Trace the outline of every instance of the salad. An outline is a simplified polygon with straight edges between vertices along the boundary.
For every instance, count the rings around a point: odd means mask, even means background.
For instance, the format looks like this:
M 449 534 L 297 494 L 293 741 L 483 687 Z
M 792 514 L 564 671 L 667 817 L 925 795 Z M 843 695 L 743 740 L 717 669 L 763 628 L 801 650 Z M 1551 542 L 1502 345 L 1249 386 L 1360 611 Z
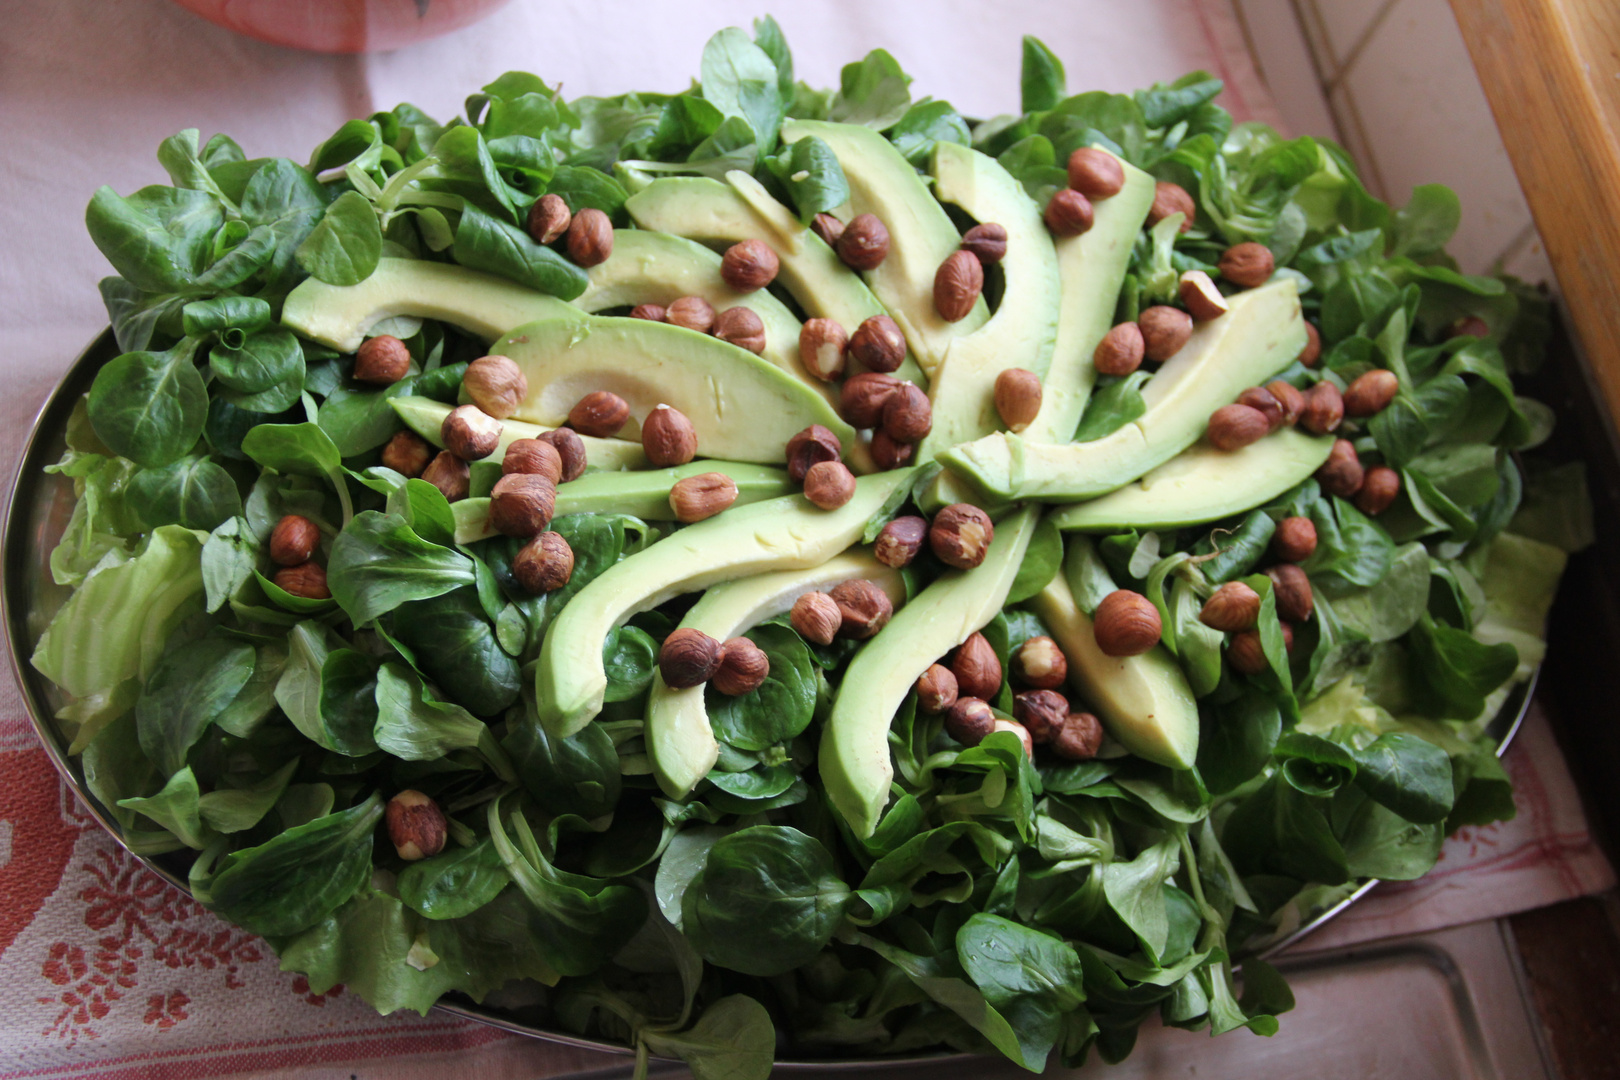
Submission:
M 119 348 L 74 412 L 58 472 L 79 498 L 49 566 L 70 594 L 38 639 L 32 664 L 59 689 L 56 723 L 132 852 L 181 859 L 196 899 L 267 941 L 318 992 L 340 982 L 385 1013 L 457 995 L 535 1022 L 686 1060 L 699 1077 L 764 1077 L 776 1056 L 876 1056 L 941 1048 L 999 1052 L 1029 1069 L 1128 1055 L 1142 1021 L 1272 1034 L 1292 1000 L 1278 973 L 1253 955 L 1367 879 L 1422 876 L 1451 831 L 1512 816 L 1511 790 L 1484 727 L 1543 654 L 1542 625 L 1567 553 L 1586 543 L 1581 473 L 1518 460 L 1551 431 L 1551 411 L 1513 389 L 1542 353 L 1546 305 L 1520 281 L 1462 274 L 1443 250 L 1460 217 L 1450 190 L 1423 186 L 1397 211 L 1369 195 L 1341 148 L 1230 119 L 1204 72 L 1129 95 L 1069 92 L 1059 58 L 1025 37 L 1021 113 L 977 122 L 914 90 L 894 57 L 875 49 L 826 91 L 801 83 L 770 18 L 712 37 L 691 90 L 566 100 L 534 75 L 510 72 L 467 98 L 465 116 L 443 125 L 408 104 L 345 124 L 302 162 L 251 157 L 227 136 L 181 131 L 158 148 L 173 185 L 94 194 L 85 222 L 117 274 L 100 283 Z

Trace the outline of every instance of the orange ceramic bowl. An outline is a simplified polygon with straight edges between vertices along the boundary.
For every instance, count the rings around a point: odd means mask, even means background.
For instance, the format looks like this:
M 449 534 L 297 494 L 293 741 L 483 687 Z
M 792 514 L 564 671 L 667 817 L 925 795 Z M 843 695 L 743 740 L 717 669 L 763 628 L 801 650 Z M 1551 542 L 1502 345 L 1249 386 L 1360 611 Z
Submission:
M 265 42 L 304 49 L 335 53 L 356 53 L 396 49 L 464 27 L 505 5 L 509 0 L 176 0 L 181 6 L 221 26 Z

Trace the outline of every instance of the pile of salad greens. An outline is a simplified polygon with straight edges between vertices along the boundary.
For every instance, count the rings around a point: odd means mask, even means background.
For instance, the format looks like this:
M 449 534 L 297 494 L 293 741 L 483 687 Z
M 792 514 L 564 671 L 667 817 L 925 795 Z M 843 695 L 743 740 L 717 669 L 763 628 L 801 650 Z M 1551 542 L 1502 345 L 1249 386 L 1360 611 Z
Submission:
M 976 122 L 925 96 L 883 49 L 845 68 L 835 90 L 797 83 L 788 46 L 769 18 L 713 37 L 691 90 L 566 100 L 532 74 L 507 73 L 467 99 L 464 117 L 441 124 L 408 104 L 345 124 L 303 162 L 249 157 L 229 136 L 179 132 L 158 148 L 172 185 L 94 194 L 85 220 L 116 274 L 100 283 L 119 348 L 73 416 L 59 473 L 79 497 L 50 569 L 72 592 L 38 640 L 33 664 L 61 690 L 56 723 L 134 853 L 185 859 L 196 899 L 266 940 L 317 992 L 341 982 L 385 1013 L 458 995 L 539 1024 L 685 1059 L 700 1077 L 764 1077 L 776 1056 L 875 1056 L 943 1048 L 999 1052 L 1028 1068 L 1128 1055 L 1141 1022 L 1272 1034 L 1292 1000 L 1278 973 L 1251 955 L 1366 879 L 1422 876 L 1452 831 L 1513 816 L 1511 790 L 1484 727 L 1542 656 L 1542 627 L 1566 554 L 1590 540 L 1579 470 L 1524 467 L 1514 455 L 1547 437 L 1551 412 L 1512 387 L 1543 353 L 1547 306 L 1519 281 L 1462 274 L 1443 250 L 1460 214 L 1449 189 L 1423 186 L 1397 211 L 1367 193 L 1340 147 L 1232 120 L 1203 72 L 1130 95 L 1069 92 L 1057 57 L 1025 38 L 1021 114 Z M 1177 299 L 1177 280 L 1242 240 L 1265 244 L 1321 334 L 1321 360 L 1278 375 L 1300 387 L 1387 367 L 1401 382 L 1394 404 L 1344 437 L 1401 473 L 1403 496 L 1376 518 L 1306 482 L 1264 504 L 1204 525 L 1069 538 L 1038 525 L 1003 609 L 981 629 L 1001 659 L 1048 628 L 1029 601 L 1058 579 L 1084 602 L 1099 576 L 1150 597 L 1163 611 L 1164 644 L 1200 698 L 1196 769 L 1155 765 L 1108 739 L 1096 760 L 1034 759 L 1005 731 L 965 748 L 909 696 L 890 725 L 893 793 L 872 836 L 856 836 L 828 800 L 815 766 L 820 732 L 865 641 L 807 642 L 781 617 L 751 629 L 771 668 L 758 692 L 708 700 L 721 757 L 693 794 L 672 800 L 656 784 L 642 728 L 661 643 L 697 597 L 688 594 L 632 616 L 601 644 L 608 686 L 600 716 L 565 738 L 537 722 L 533 667 L 557 615 L 611 566 L 648 555 L 682 526 L 609 511 L 555 518 L 577 561 L 566 587 L 534 597 L 513 580 L 514 538 L 458 542 L 455 511 L 436 487 L 379 465 L 381 447 L 404 426 L 389 401 L 407 395 L 454 405 L 466 366 L 487 344 L 446 321 L 404 316 L 371 327 L 409 345 L 413 373 L 385 390 L 352 380 L 353 358 L 281 326 L 282 303 L 307 278 L 340 288 L 366 281 L 384 258 L 454 262 L 568 301 L 587 288 L 586 272 L 524 232 L 527 209 L 549 192 L 631 228 L 626 199 L 669 176 L 750 177 L 803 222 L 846 206 L 852 189 L 836 155 L 819 138 L 780 143 L 787 118 L 866 126 L 922 171 L 941 142 L 993 157 L 1043 207 L 1076 147 L 1099 146 L 1197 198 L 1193 228 L 1162 224 L 1138 233 L 1114 321 Z M 1264 566 L 1278 519 L 1312 519 L 1315 614 L 1284 651 Z M 1217 584 L 1246 578 L 1264 595 L 1268 669 L 1240 676 L 1196 613 Z M 317 523 L 333 599 L 297 597 L 272 582 L 267 536 L 287 513 Z M 427 792 L 449 818 L 450 843 L 441 855 L 406 863 L 381 830 L 386 801 L 403 788 Z M 1151 370 L 1099 379 L 1076 436 L 1095 440 L 1144 415 Z M 908 597 L 953 572 L 926 554 L 905 570 Z M 927 466 L 866 532 L 901 511 L 938 471 Z

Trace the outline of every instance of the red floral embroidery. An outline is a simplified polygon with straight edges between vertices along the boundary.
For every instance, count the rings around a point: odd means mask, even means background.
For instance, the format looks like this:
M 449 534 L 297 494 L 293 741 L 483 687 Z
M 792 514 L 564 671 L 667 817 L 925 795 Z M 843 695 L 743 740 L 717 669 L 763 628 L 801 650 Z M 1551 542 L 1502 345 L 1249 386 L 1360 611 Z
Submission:
M 304 974 L 297 974 L 293 980 L 292 985 L 293 992 L 303 996 L 305 1001 L 312 1006 L 323 1007 L 329 999 L 335 998 L 341 995 L 345 989 L 343 984 L 335 984 L 323 993 L 313 993 L 307 978 Z
M 160 1031 L 168 1029 L 189 1017 L 184 1007 L 190 1003 L 190 999 L 181 990 L 172 990 L 167 995 L 155 994 L 148 999 L 148 1008 L 144 1018 L 146 1024 L 155 1024 Z

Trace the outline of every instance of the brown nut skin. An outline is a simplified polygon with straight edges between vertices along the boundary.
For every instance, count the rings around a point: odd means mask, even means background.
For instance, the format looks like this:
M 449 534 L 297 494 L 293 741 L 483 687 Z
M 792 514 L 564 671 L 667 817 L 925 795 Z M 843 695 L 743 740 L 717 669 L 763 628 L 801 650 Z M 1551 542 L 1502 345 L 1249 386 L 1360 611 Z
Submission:
M 568 482 L 576 479 L 585 472 L 587 465 L 587 453 L 583 441 L 575 430 L 568 428 L 561 428 L 538 435 L 538 440 L 550 444 L 558 452 L 561 463 L 561 473 L 558 482 Z
M 1252 386 L 1239 395 L 1236 404 L 1243 405 L 1256 410 L 1266 417 L 1269 431 L 1275 431 L 1286 424 L 1283 404 L 1267 389 Z
M 388 803 L 385 810 L 385 823 L 390 840 L 400 858 L 406 861 L 414 861 L 437 855 L 444 849 L 448 835 L 447 821 L 441 809 L 430 797 L 413 788 L 398 793 Z
M 930 666 L 917 681 L 918 707 L 925 712 L 937 714 L 949 710 L 959 699 L 959 688 L 955 675 L 946 666 L 936 663 Z
M 291 595 L 307 599 L 323 600 L 331 597 L 324 568 L 313 562 L 306 562 L 295 566 L 283 567 L 274 574 L 271 580 L 279 587 Z
M 1226 658 L 1235 670 L 1247 676 L 1255 676 L 1265 671 L 1269 666 L 1258 631 L 1252 629 L 1233 636 L 1227 646 Z
M 565 246 L 569 258 L 579 266 L 589 268 L 606 261 L 613 254 L 614 236 L 611 221 L 605 212 L 595 208 L 584 208 L 574 215 L 566 234 Z
M 686 296 L 677 299 L 667 306 L 665 318 L 667 323 L 700 333 L 707 334 L 712 331 L 717 315 L 714 308 L 706 299 L 696 296 Z
M 982 292 L 984 284 L 983 264 L 973 253 L 959 249 L 946 258 L 936 271 L 933 293 L 935 308 L 938 314 L 948 322 L 957 322 L 971 313 Z
M 877 585 L 865 579 L 851 579 L 834 587 L 827 594 L 837 607 L 840 614 L 839 637 L 866 639 L 877 634 L 889 621 L 893 614 L 893 605 L 887 594 Z
M 844 374 L 847 362 L 848 336 L 843 327 L 834 320 L 823 318 L 813 318 L 806 321 L 801 329 L 799 344 L 801 362 L 812 375 L 824 381 L 830 381 Z
M 1275 270 L 1275 260 L 1271 251 L 1263 245 L 1255 242 L 1242 242 L 1226 249 L 1218 261 L 1218 271 L 1223 278 L 1244 289 L 1254 288 L 1264 284 L 1269 280 Z
M 503 475 L 495 484 L 490 497 L 489 518 L 492 527 L 503 535 L 525 538 L 537 535 L 549 525 L 555 511 L 556 485 L 549 477 L 537 474 L 513 473 Z
M 811 228 L 820 239 L 829 246 L 836 249 L 839 240 L 846 227 L 841 220 L 827 213 L 817 213 L 812 220 Z
M 1093 200 L 1111 197 L 1123 189 L 1125 178 L 1123 167 L 1117 157 L 1103 150 L 1092 147 L 1083 147 L 1072 152 L 1067 162 L 1068 186 Z
M 1095 715 L 1083 711 L 1069 714 L 1062 728 L 1052 738 L 1050 745 L 1054 754 L 1067 760 L 1082 761 L 1094 759 L 1100 749 L 1104 733 L 1101 723 Z
M 634 306 L 628 317 L 653 322 L 667 322 L 667 310 L 664 306 L 656 304 L 642 304 Z
M 516 440 L 508 446 L 502 462 L 502 474 L 531 474 L 545 477 L 555 484 L 561 482 L 563 467 L 561 455 L 552 443 L 537 438 Z
M 1299 416 L 1298 426 L 1312 434 L 1321 435 L 1335 431 L 1342 422 L 1344 415 L 1344 404 L 1339 390 L 1334 384 L 1324 381 L 1313 386 L 1304 396 L 1304 404 Z
M 1328 459 L 1316 472 L 1315 476 L 1324 491 L 1331 495 L 1346 499 L 1351 498 L 1361 489 L 1365 478 L 1365 472 L 1352 443 L 1344 439 L 1337 439 L 1334 444 Z
M 513 574 L 522 588 L 532 595 L 553 591 L 569 583 L 575 564 L 574 553 L 565 538 L 556 532 L 539 533 L 519 550 L 512 561 Z
M 1066 656 L 1051 637 L 1037 636 L 1027 640 L 1011 656 L 1014 677 L 1022 684 L 1034 689 L 1055 690 L 1066 682 L 1068 668 Z
M 684 478 L 673 485 L 669 497 L 669 502 L 676 519 L 684 523 L 693 523 L 717 515 L 734 504 L 738 496 L 738 490 L 734 480 L 726 473 L 712 472 Z
M 909 565 L 920 551 L 927 538 L 929 523 L 921 516 L 909 515 L 896 518 L 883 526 L 874 543 L 873 555 L 876 560 L 885 565 L 897 569 Z
M 529 235 L 537 244 L 550 245 L 569 231 L 573 216 L 565 200 L 557 194 L 547 194 L 538 199 L 531 208 L 526 220 L 526 227 Z
M 821 645 L 830 645 L 837 635 L 842 623 L 842 613 L 838 605 L 826 592 L 810 592 L 798 597 L 790 612 L 790 623 L 797 632 L 808 641 Z
M 1055 737 L 1067 720 L 1070 710 L 1070 703 L 1063 695 L 1053 690 L 1037 689 L 1018 694 L 1014 699 L 1014 716 L 1028 731 L 1033 742 L 1038 745 L 1048 744 Z
M 1289 426 L 1296 425 L 1304 409 L 1305 399 L 1303 392 L 1284 380 L 1274 380 L 1266 385 L 1265 389 L 1281 406 L 1283 423 Z
M 269 541 L 269 553 L 272 562 L 281 567 L 292 567 L 307 562 L 319 546 L 321 534 L 319 528 L 307 518 L 300 515 L 289 514 L 282 517 L 273 529 Z
M 820 462 L 835 462 L 841 460 L 842 452 L 841 443 L 835 434 L 822 425 L 814 424 L 791 437 L 786 446 L 786 459 L 789 476 L 793 482 L 802 484 L 810 468 Z
M 996 728 L 996 718 L 987 702 L 970 696 L 960 696 L 945 712 L 945 730 L 954 739 L 967 746 L 976 746 Z
M 1345 415 L 1354 418 L 1366 418 L 1375 415 L 1389 405 L 1399 391 L 1399 379 L 1394 373 L 1386 369 L 1374 369 L 1364 373 L 1351 382 L 1342 395 Z
M 864 320 L 848 340 L 847 354 L 871 372 L 884 373 L 892 372 L 900 367 L 906 356 L 905 338 L 894 320 L 886 315 L 877 315 Z
M 824 510 L 834 510 L 848 503 L 855 493 L 857 483 L 852 473 L 842 462 L 829 461 L 815 463 L 806 472 L 804 484 L 804 494 L 809 501 Z
M 1145 356 L 1145 340 L 1140 326 L 1133 322 L 1117 324 L 1106 334 L 1095 349 L 1093 357 L 1094 368 L 1100 375 L 1123 376 L 1138 370 Z
M 465 461 L 479 460 L 492 454 L 497 447 L 503 430 L 503 424 L 474 405 L 463 405 L 452 409 L 441 424 L 441 439 L 445 448 Z
M 581 434 L 601 438 L 612 437 L 622 429 L 629 418 L 629 406 L 620 396 L 608 391 L 595 391 L 582 398 L 568 414 L 568 422 L 573 429 Z
M 927 394 L 920 388 L 909 382 L 901 385 L 885 402 L 880 422 L 883 432 L 899 443 L 918 443 L 930 433 L 932 426 L 932 406 Z
M 1261 610 L 1261 598 L 1249 585 L 1240 581 L 1230 581 L 1220 586 L 1202 607 L 1199 618 L 1203 624 L 1224 633 L 1235 633 L 1250 629 L 1256 625 Z
M 1218 450 L 1233 451 L 1255 443 L 1271 431 L 1271 426 L 1265 414 L 1245 404 L 1231 404 L 1218 409 L 1211 415 L 1206 432 L 1209 443 Z
M 412 359 L 408 347 L 399 338 L 389 335 L 379 335 L 365 341 L 357 351 L 353 374 L 354 380 L 376 385 L 391 385 L 398 382 L 408 374 Z
M 999 416 L 1011 432 L 1018 433 L 1027 428 L 1039 414 L 1042 401 L 1043 390 L 1040 377 L 1033 372 L 1019 368 L 1011 368 L 1002 370 L 997 376 L 994 387 L 994 402 Z
M 1054 193 L 1044 210 L 1043 219 L 1048 229 L 1060 239 L 1081 235 L 1092 227 L 1094 220 L 1094 210 L 1089 199 L 1078 191 L 1071 188 L 1063 188 Z
M 1201 322 L 1212 320 L 1226 314 L 1230 305 L 1206 272 L 1199 270 L 1192 270 L 1182 273 L 1178 283 L 1178 293 L 1182 303 L 1196 321 Z
M 487 355 L 471 362 L 464 377 L 464 385 L 472 402 L 488 415 L 504 420 L 516 413 L 528 394 L 528 382 L 521 368 L 507 356 Z
M 1317 531 L 1312 519 L 1300 516 L 1291 516 L 1279 522 L 1271 543 L 1272 550 L 1279 559 L 1289 563 L 1303 562 L 1313 554 L 1318 540 Z
M 838 237 L 835 245 L 838 256 L 848 266 L 859 271 L 868 271 L 877 268 L 887 256 L 890 245 L 890 234 L 883 222 L 874 215 L 863 213 L 853 218 L 844 228 Z
M 975 632 L 968 637 L 951 658 L 950 667 L 957 680 L 960 694 L 989 700 L 998 694 L 1003 682 L 1003 669 L 996 652 L 982 633 Z
M 710 681 L 716 690 L 729 696 L 736 696 L 752 692 L 760 687 L 770 673 L 770 662 L 766 653 L 746 637 L 735 637 L 722 644 L 720 664 Z
M 660 673 L 666 685 L 672 689 L 684 689 L 700 685 L 710 680 L 718 670 L 722 659 L 722 646 L 720 642 L 699 630 L 691 628 L 677 628 L 664 641 L 659 654 Z
M 428 442 L 414 431 L 402 430 L 394 435 L 384 447 L 381 454 L 381 464 L 409 478 L 420 477 L 435 453 Z
M 642 445 L 649 461 L 654 467 L 665 468 L 686 464 L 696 456 L 698 441 L 693 425 L 683 413 L 665 404 L 658 404 L 648 415 L 642 425 Z
M 900 380 L 888 374 L 877 372 L 865 372 L 848 377 L 840 389 L 840 411 L 846 421 L 856 428 L 863 429 L 875 428 L 880 422 L 883 409 L 887 401 L 902 384 Z
M 898 442 L 882 430 L 874 431 L 870 444 L 870 451 L 874 462 L 880 470 L 890 470 L 908 466 L 915 455 L 915 444 Z
M 972 569 L 981 564 L 994 537 L 994 527 L 988 515 L 980 508 L 963 503 L 946 506 L 934 518 L 929 531 L 929 547 L 941 561 L 957 569 Z
M 1272 579 L 1276 610 L 1279 618 L 1294 623 L 1309 621 L 1314 611 L 1314 594 L 1309 578 L 1300 567 L 1291 563 L 1286 563 L 1270 568 L 1265 572 Z
M 1192 317 L 1179 309 L 1165 305 L 1158 305 L 1147 308 L 1139 315 L 1137 324 L 1143 337 L 1145 358 L 1155 362 L 1162 362 L 1171 358 L 1185 346 L 1191 335 L 1193 327 Z
M 738 306 L 721 311 L 716 317 L 712 331 L 715 337 L 757 355 L 762 354 L 767 344 L 764 325 L 760 316 L 750 308 Z
M 744 292 L 752 292 L 765 287 L 775 280 L 780 268 L 779 257 L 769 245 L 759 239 L 750 239 L 734 244 L 724 252 L 721 267 L 721 278 L 733 289 Z
M 1367 470 L 1361 488 L 1355 495 L 1354 502 L 1358 509 L 1371 516 L 1376 516 L 1388 509 L 1398 496 L 1401 488 L 1400 474 L 1395 470 L 1386 466 L 1380 465 Z
M 424 469 L 420 478 L 439 489 L 449 502 L 455 502 L 467 497 L 470 489 L 470 470 L 467 462 L 447 450 L 438 453 Z
M 1296 359 L 1305 367 L 1315 367 L 1319 362 L 1322 350 L 1320 332 L 1313 323 L 1306 321 L 1305 325 L 1307 341 Z
M 1178 185 L 1170 182 L 1160 181 L 1155 185 L 1155 195 L 1149 211 L 1147 220 L 1150 227 L 1158 224 L 1171 215 L 1178 212 L 1184 215 L 1178 231 L 1183 233 L 1192 229 L 1196 216 L 1196 205 L 1190 193 Z
M 1008 235 L 1004 226 L 996 223 L 982 223 L 971 228 L 964 234 L 961 243 L 961 249 L 975 256 L 982 266 L 989 266 L 1000 262 L 1006 255 Z
M 1094 614 L 1094 638 L 1099 648 L 1106 656 L 1119 657 L 1141 655 L 1157 645 L 1162 635 L 1162 624 L 1157 608 L 1143 595 L 1129 590 L 1119 589 L 1105 597 Z
M 1488 337 L 1491 331 L 1488 323 L 1483 319 L 1477 316 L 1467 316 L 1456 321 L 1450 329 L 1448 337 L 1468 336 L 1482 339 Z

